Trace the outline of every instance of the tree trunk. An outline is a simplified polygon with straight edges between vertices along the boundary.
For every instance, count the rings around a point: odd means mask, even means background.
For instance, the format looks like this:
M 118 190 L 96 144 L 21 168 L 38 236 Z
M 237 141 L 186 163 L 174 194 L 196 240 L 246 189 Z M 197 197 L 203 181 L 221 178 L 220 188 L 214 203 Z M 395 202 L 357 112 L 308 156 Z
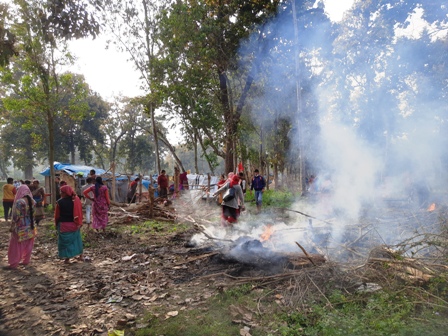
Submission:
M 156 169 L 158 173 L 159 175 L 161 171 L 159 152 L 158 140 L 157 129 L 155 121 L 155 117 L 154 114 L 155 114 L 152 103 L 149 103 L 149 110 L 151 119 L 153 135 L 154 139 L 155 152 L 156 164 Z
M 111 191 L 111 197 L 112 201 L 115 201 L 116 185 L 116 179 L 114 178 L 112 178 L 111 185 L 112 186 Z M 116 169 L 115 163 L 113 160 L 111 163 L 111 168 L 112 176 L 115 177 Z M 141 193 L 140 194 L 141 196 Z
M 162 142 L 166 145 L 173 156 L 176 162 L 182 170 L 184 173 L 185 169 L 181 161 L 177 155 L 175 151 L 175 148 L 170 144 L 168 140 L 164 138 L 162 133 L 159 133 L 160 138 L 159 138 L 161 142 Z
M 226 150 L 225 163 L 225 173 L 227 174 L 234 171 L 234 165 L 233 146 L 233 138 L 231 134 L 227 134 L 226 136 L 225 143 Z
M 49 107 L 47 107 L 47 115 L 49 135 L 49 155 L 50 177 L 50 192 L 52 196 L 51 198 L 52 208 L 55 209 L 56 199 L 55 180 L 54 157 L 54 119 L 53 114 Z
M 276 163 L 274 163 L 273 168 L 273 173 L 274 177 L 273 177 L 275 184 L 275 190 L 278 190 L 280 185 L 279 186 L 278 175 L 278 164 Z
M 305 160 L 303 147 L 302 122 L 302 108 L 301 85 L 300 77 L 299 48 L 299 36 L 297 19 L 296 6 L 296 1 L 292 0 L 292 5 L 293 19 L 295 42 L 296 46 L 295 48 L 296 52 L 295 63 L 296 89 L 297 118 L 298 132 L 299 170 L 299 182 L 301 193 L 305 192 L 304 165 Z
M 31 179 L 33 176 L 33 164 L 32 160 L 33 156 L 33 153 L 30 146 L 25 149 L 26 155 L 27 157 L 31 159 L 25 164 L 24 171 L 24 175 L 25 179 Z
M 198 150 L 197 143 L 198 139 L 197 138 L 197 134 L 195 130 L 194 135 L 194 140 L 193 144 L 194 148 L 194 163 L 195 173 L 198 174 L 199 174 L 198 161 Z

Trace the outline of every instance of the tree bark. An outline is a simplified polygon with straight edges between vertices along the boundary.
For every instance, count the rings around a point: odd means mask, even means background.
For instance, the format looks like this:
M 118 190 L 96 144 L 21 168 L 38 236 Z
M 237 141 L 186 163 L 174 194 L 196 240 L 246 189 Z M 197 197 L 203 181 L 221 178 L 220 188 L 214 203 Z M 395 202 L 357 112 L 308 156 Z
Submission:
M 194 140 L 193 144 L 194 148 L 194 163 L 195 173 L 198 174 L 199 174 L 198 161 L 198 152 L 197 143 L 198 139 L 197 135 L 197 131 L 195 129 L 194 136 Z
M 273 178 L 275 183 L 275 190 L 278 190 L 279 189 L 278 172 L 278 164 L 276 163 L 274 163 L 273 168 L 273 176 L 274 174 Z
M 153 136 L 154 138 L 155 153 L 156 163 L 156 168 L 159 175 L 161 171 L 159 152 L 158 139 L 157 130 L 154 113 L 153 104 L 150 102 L 148 107 L 151 119 Z
M 297 19 L 296 6 L 296 1 L 292 0 L 292 5 L 293 19 L 295 42 L 296 46 L 295 48 L 296 52 L 295 63 L 296 89 L 297 118 L 298 137 L 299 163 L 299 181 L 301 192 L 305 192 L 304 164 L 305 160 L 303 146 L 302 123 L 302 108 L 301 85 L 300 77 L 299 48 L 298 46 L 299 42 L 299 36 Z
M 32 161 L 26 162 L 24 169 L 24 175 L 25 179 L 31 179 L 33 175 L 33 165 Z M 25 149 L 26 155 L 29 158 L 33 158 L 33 153 L 31 147 L 28 147 Z

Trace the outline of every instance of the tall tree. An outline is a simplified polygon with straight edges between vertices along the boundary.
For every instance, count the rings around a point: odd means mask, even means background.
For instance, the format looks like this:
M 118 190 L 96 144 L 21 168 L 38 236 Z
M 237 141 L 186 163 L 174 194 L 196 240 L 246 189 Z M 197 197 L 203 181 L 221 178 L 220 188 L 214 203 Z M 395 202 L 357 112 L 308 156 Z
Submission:
M 111 41 L 121 50 L 127 52 L 136 69 L 139 71 L 142 79 L 142 87 L 147 93 L 141 100 L 150 119 L 156 154 L 155 158 L 156 162 L 157 171 L 160 172 L 160 159 L 157 124 L 156 119 L 156 110 L 158 107 L 158 99 L 153 93 L 151 87 L 153 80 L 153 63 L 158 44 L 157 37 L 157 33 L 159 26 L 159 19 L 158 15 L 166 6 L 166 2 L 157 2 L 146 0 L 138 2 L 130 0 L 123 1 L 119 0 L 105 1 L 105 10 L 103 19 L 108 30 L 114 37 Z
M 254 61 L 247 58 L 244 63 L 240 63 L 237 56 L 241 41 L 246 38 L 252 33 L 258 35 L 261 40 L 264 35 L 263 29 L 257 26 L 276 13 L 278 1 L 243 1 L 227 0 L 209 1 L 195 0 L 193 1 L 176 1 L 162 17 L 160 39 L 163 43 L 160 56 L 168 66 L 160 74 L 165 79 L 170 87 L 166 91 L 183 90 L 188 93 L 206 85 L 211 85 L 212 89 L 208 91 L 209 100 L 214 106 L 209 108 L 214 111 L 219 111 L 218 116 L 222 123 L 222 142 L 220 146 L 214 146 L 215 153 L 219 155 L 225 154 L 226 172 L 234 171 L 235 167 L 235 148 L 238 125 L 252 84 L 257 73 Z M 232 78 L 229 73 L 235 70 L 239 70 L 241 75 L 237 78 Z M 198 77 L 203 77 L 198 81 L 190 76 L 195 70 L 199 70 Z M 204 127 L 203 133 L 211 132 Z M 257 50 L 253 50 L 255 57 L 257 57 Z M 177 78 L 174 82 L 169 78 Z M 212 142 L 217 140 L 212 136 Z M 192 71 L 186 70 L 193 67 Z
M 27 83 L 29 92 L 32 96 L 36 115 L 43 115 L 48 127 L 48 140 L 49 144 L 48 161 L 50 165 L 51 177 L 54 180 L 54 152 L 55 116 L 59 110 L 57 97 L 59 88 L 59 84 L 57 72 L 57 67 L 64 58 L 65 41 L 74 38 L 79 38 L 91 35 L 95 36 L 99 31 L 99 26 L 89 11 L 89 5 L 83 1 L 63 0 L 44 1 L 32 0 L 15 0 L 13 8 L 14 18 L 9 24 L 10 30 L 17 38 L 17 47 L 18 55 L 13 59 L 14 63 L 18 63 L 24 72 L 22 83 Z M 62 55 L 60 59 L 57 52 L 58 48 Z

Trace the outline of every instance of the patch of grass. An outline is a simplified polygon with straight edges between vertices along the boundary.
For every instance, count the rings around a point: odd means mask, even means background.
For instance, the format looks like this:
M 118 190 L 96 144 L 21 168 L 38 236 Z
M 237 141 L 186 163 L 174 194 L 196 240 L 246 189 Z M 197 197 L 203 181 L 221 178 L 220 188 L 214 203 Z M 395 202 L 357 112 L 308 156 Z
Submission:
M 208 300 L 203 304 L 193 309 L 187 309 L 180 311 L 178 316 L 166 320 L 165 313 L 161 308 L 155 308 L 144 318 L 149 327 L 135 331 L 135 335 L 142 336 L 154 336 L 158 335 L 171 336 L 207 336 L 211 335 L 218 336 L 239 335 L 242 326 L 231 322 L 236 318 L 231 313 L 230 306 L 236 306 L 256 310 L 256 296 L 252 291 L 253 287 L 249 283 L 241 286 L 235 287 L 222 292 Z M 260 336 L 264 334 L 251 333 L 255 336 Z
M 443 307 L 443 301 L 438 305 L 427 304 L 431 295 L 416 304 L 416 298 L 422 299 L 422 288 L 416 287 L 389 292 L 384 290 L 371 293 L 358 293 L 352 294 L 335 290 L 328 297 L 328 301 L 317 298 L 308 307 L 300 304 L 301 308 L 275 304 L 277 290 L 271 292 L 267 289 L 255 289 L 250 283 L 228 289 L 212 297 L 202 304 L 193 308 L 187 305 L 185 310 L 179 310 L 179 315 L 168 319 L 164 316 L 168 312 L 161 307 L 154 308 L 146 317 L 147 328 L 137 330 L 134 334 L 139 336 L 174 335 L 198 336 L 213 335 L 238 335 L 244 324 L 231 322 L 241 320 L 243 316 L 235 316 L 234 311 L 252 312 L 252 321 L 254 325 L 249 332 L 254 336 L 335 336 L 339 335 L 344 336 L 417 336 L 421 335 L 438 336 L 445 335 L 448 325 L 447 319 L 448 309 Z M 438 280 L 435 285 L 439 289 L 444 280 Z
M 57 239 L 57 234 L 56 227 L 54 223 L 51 223 L 50 225 L 44 228 L 38 229 L 38 233 L 43 232 L 46 238 L 52 240 Z
M 129 230 L 131 234 L 135 235 L 136 234 L 141 234 L 146 233 L 157 234 L 162 235 L 175 233 L 180 231 L 184 231 L 188 229 L 188 225 L 176 223 L 166 222 L 153 220 L 149 220 L 144 222 L 134 223 L 124 229 Z
M 275 207 L 286 208 L 290 207 L 293 202 L 295 198 L 294 194 L 288 191 L 266 190 L 263 194 L 263 207 Z M 255 194 L 252 190 L 252 192 L 247 191 L 245 198 L 245 202 L 250 203 L 255 202 Z
M 417 306 L 405 294 L 389 293 L 382 291 L 376 293 L 351 295 L 347 297 L 339 292 L 335 292 L 329 299 L 332 305 L 315 305 L 305 312 L 301 311 L 285 314 L 280 318 L 287 324 L 279 327 L 280 335 L 285 336 L 308 335 L 355 335 L 377 336 L 402 335 L 427 335 L 440 336 L 446 334 L 440 330 L 446 330 L 446 320 L 441 316 L 435 315 L 432 309 L 426 308 L 417 310 Z M 423 314 L 428 318 L 422 318 Z

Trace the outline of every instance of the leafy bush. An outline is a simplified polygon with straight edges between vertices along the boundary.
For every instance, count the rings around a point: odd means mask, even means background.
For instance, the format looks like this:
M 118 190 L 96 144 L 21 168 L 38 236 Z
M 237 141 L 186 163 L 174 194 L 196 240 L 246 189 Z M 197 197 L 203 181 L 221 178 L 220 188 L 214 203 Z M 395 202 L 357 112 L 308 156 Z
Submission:
M 267 190 L 263 194 L 263 207 L 274 207 L 287 208 L 291 206 L 295 199 L 295 197 L 293 193 L 287 191 Z M 245 202 L 250 203 L 255 201 L 254 194 L 253 190 L 252 192 L 246 192 Z
M 306 335 L 354 335 L 378 336 L 385 335 L 421 335 L 424 329 L 424 335 L 443 335 L 441 328 L 432 320 L 430 329 L 422 324 L 422 320 L 415 319 L 415 315 L 421 316 L 421 312 L 417 313 L 415 304 L 404 294 L 382 292 L 352 295 L 348 298 L 337 291 L 329 298 L 331 305 L 321 306 L 314 306 L 305 312 L 294 312 L 282 317 L 286 324 L 280 328 L 281 335 L 285 336 Z M 432 314 L 431 310 L 425 309 L 426 314 Z M 439 323 L 444 323 L 442 318 Z

